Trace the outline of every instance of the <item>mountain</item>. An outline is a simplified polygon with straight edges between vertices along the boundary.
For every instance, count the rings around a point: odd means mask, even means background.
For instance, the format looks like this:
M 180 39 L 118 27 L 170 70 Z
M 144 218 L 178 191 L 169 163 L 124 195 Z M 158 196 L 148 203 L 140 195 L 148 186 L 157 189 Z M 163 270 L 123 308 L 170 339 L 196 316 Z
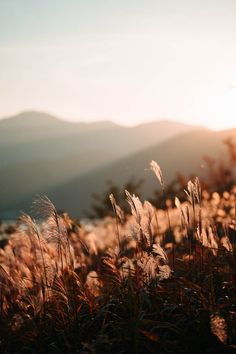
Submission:
M 57 159 L 80 151 L 86 147 L 86 139 L 94 138 L 99 130 L 104 133 L 117 128 L 115 124 L 108 122 L 101 122 L 100 124 L 72 123 L 61 120 L 45 113 L 35 112 L 25 112 L 7 119 L 0 120 L 0 147 L 2 152 L 0 158 L 0 167 L 6 167 L 15 163 L 30 162 L 37 160 L 46 160 Z
M 83 175 L 87 176 L 113 162 L 143 150 L 153 145 L 158 144 L 178 134 L 195 130 L 196 127 L 174 122 L 164 121 L 143 124 L 133 127 L 123 127 L 110 122 L 86 123 L 75 123 L 67 122 L 47 114 L 39 112 L 24 112 L 16 116 L 0 120 L 0 209 L 0 216 L 11 210 L 16 210 L 16 203 L 21 210 L 24 205 L 18 202 L 24 199 L 31 201 L 36 194 L 43 194 L 71 180 L 78 179 Z
M 131 155 L 95 169 L 88 173 L 74 178 L 66 182 L 48 189 L 46 193 L 56 205 L 58 209 L 62 209 L 66 210 L 74 216 L 82 215 L 83 210 L 88 210 L 91 204 L 91 196 L 93 192 L 102 193 L 106 187 L 106 181 L 110 179 L 115 184 L 122 185 L 132 178 L 142 178 L 146 181 L 143 186 L 143 197 L 147 198 L 152 194 L 154 190 L 160 188 L 158 182 L 152 172 L 146 170 L 149 166 L 150 160 L 154 159 L 159 163 L 162 169 L 166 183 L 170 182 L 176 175 L 178 171 L 187 176 L 194 171 L 200 178 L 204 171 L 204 166 L 202 157 L 205 155 L 215 158 L 225 158 L 225 148 L 221 142 L 228 137 L 232 137 L 236 143 L 236 130 L 230 130 L 218 132 L 209 131 L 205 129 L 200 130 L 194 131 L 177 135 L 163 142 L 142 150 Z M 30 204 L 30 198 L 26 198 L 19 203 L 15 205 L 16 209 L 22 206 L 26 209 Z
M 65 121 L 62 120 L 51 115 L 47 113 L 35 111 L 25 111 L 27 112 L 22 112 L 16 115 L 11 117 L 3 118 L 1 121 L 1 128 L 3 129 L 10 130 L 8 129 L 16 130 L 20 126 L 25 129 L 32 128 L 41 128 L 45 127 L 49 128 L 50 126 L 55 127 L 57 124 L 57 126 L 61 126 L 65 124 Z
M 73 215 L 82 215 L 83 210 L 88 210 L 91 204 L 91 193 L 99 191 L 101 194 L 106 188 L 105 180 L 112 180 L 114 184 L 122 186 L 132 178 L 140 178 L 144 179 L 144 184 L 142 190 L 143 198 L 147 198 L 152 195 L 153 191 L 160 188 L 158 181 L 152 172 L 147 170 L 149 167 L 149 162 L 153 159 L 159 163 L 162 169 L 165 181 L 167 184 L 175 178 L 177 172 L 181 172 L 185 176 L 189 176 L 192 172 L 201 177 L 205 172 L 205 167 L 203 161 L 203 156 L 209 156 L 215 158 L 225 159 L 225 148 L 221 141 L 231 136 L 236 144 L 236 129 L 218 132 L 214 132 L 205 130 L 201 130 L 183 134 L 174 137 L 166 141 L 139 152 L 103 167 L 98 169 L 87 175 L 70 181 L 47 193 L 58 208 L 67 210 Z
M 14 163 L 29 162 L 37 160 L 44 160 L 57 159 L 66 156 L 89 151 L 96 153 L 102 152 L 107 150 L 112 153 L 112 158 L 118 158 L 140 150 L 169 138 L 175 134 L 194 129 L 195 127 L 179 123 L 164 121 L 145 124 L 129 128 L 120 126 L 110 122 L 84 123 L 73 123 L 64 121 L 44 113 L 36 112 L 25 112 L 16 116 L 0 120 L 0 150 L 1 148 L 0 163 L 0 167 L 6 167 Z M 103 162 L 107 162 L 106 155 Z

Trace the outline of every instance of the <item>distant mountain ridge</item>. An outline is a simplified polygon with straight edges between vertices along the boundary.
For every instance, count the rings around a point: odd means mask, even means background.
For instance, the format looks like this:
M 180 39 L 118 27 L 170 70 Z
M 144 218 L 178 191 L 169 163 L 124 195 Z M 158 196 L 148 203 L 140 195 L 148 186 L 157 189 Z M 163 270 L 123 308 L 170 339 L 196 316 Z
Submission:
M 110 128 L 115 126 L 119 126 L 119 125 L 110 121 L 101 121 L 92 123 L 80 122 L 72 122 L 52 115 L 45 112 L 35 111 L 25 111 L 27 112 L 22 112 L 16 115 L 5 118 L 1 118 L 0 121 L 1 127 L 4 128 L 4 125 L 7 129 L 11 128 L 15 129 L 16 127 L 20 125 L 25 128 L 52 127 L 70 127 L 71 129 L 75 128 L 79 128 L 81 131 L 91 129 L 98 129 L 96 128 L 105 129 Z
M 117 158 L 128 155 L 169 138 L 175 134 L 191 130 L 196 128 L 181 123 L 163 122 L 156 122 L 144 124 L 130 128 L 119 126 L 113 123 L 108 122 L 86 123 L 72 123 L 61 120 L 47 114 L 36 112 L 25 112 L 11 118 L 0 120 L 0 148 L 1 150 L 0 163 L 1 168 L 10 166 L 15 163 L 40 161 L 57 159 L 83 152 L 86 156 L 87 151 L 92 151 L 96 154 L 99 152 L 109 151 L 112 158 Z M 107 163 L 106 158 L 103 163 Z
M 198 128 L 177 122 L 163 121 L 151 122 L 132 127 L 124 127 L 111 122 L 81 123 L 72 123 L 57 118 L 46 113 L 33 112 L 24 112 L 12 117 L 0 120 L 0 216 L 9 212 L 25 208 L 25 203 L 21 203 L 22 200 L 32 201 L 36 194 L 44 194 L 51 190 L 56 190 L 57 186 L 65 185 L 74 179 L 89 175 L 114 163 L 122 159 L 168 140 L 182 133 L 194 131 Z
M 14 116 L 10 116 L 6 118 L 2 118 L 0 121 L 2 127 L 7 126 L 9 129 L 9 127 L 13 127 L 14 128 L 18 123 L 23 124 L 26 126 L 35 125 L 45 125 L 56 124 L 63 124 L 64 120 L 61 119 L 44 112 L 34 111 L 25 111 L 27 112 L 22 112 Z
M 145 181 L 142 190 L 142 197 L 148 199 L 156 189 L 160 190 L 160 186 L 154 174 L 148 171 L 149 163 L 152 159 L 156 160 L 160 165 L 164 176 L 165 183 L 169 183 L 176 177 L 176 173 L 179 172 L 187 177 L 192 173 L 201 178 L 205 173 L 205 168 L 203 156 L 207 156 L 220 159 L 225 160 L 225 148 L 221 142 L 230 136 L 236 144 L 236 129 L 232 129 L 224 131 L 218 132 L 203 130 L 180 134 L 166 141 L 124 158 L 97 169 L 91 173 L 71 180 L 47 192 L 50 197 L 58 208 L 66 210 L 73 215 L 82 215 L 84 210 L 89 210 L 92 201 L 91 197 L 93 193 L 99 191 L 101 195 L 106 188 L 106 180 L 112 180 L 115 185 L 122 186 L 133 177 L 137 179 L 141 178 Z

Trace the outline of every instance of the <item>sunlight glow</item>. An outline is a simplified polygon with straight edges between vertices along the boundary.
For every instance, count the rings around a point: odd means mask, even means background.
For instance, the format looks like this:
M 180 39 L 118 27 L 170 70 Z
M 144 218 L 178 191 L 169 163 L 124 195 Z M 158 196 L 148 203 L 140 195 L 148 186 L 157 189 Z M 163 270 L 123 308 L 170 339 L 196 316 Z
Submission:
M 12 5 L 7 2 L 0 2 L 0 88 L 1 97 L 0 117 L 8 116 L 24 110 L 42 110 L 72 121 L 86 121 L 109 120 L 122 124 L 129 125 L 160 119 L 169 119 L 208 126 L 214 129 L 221 129 L 236 126 L 236 48 L 235 44 L 236 30 L 236 22 L 234 16 L 236 12 L 236 2 L 231 0 L 219 1 L 199 1 L 196 9 L 189 1 L 183 0 L 162 2 L 149 0 L 145 3 L 140 0 L 115 3 L 89 1 L 85 2 L 76 1 L 71 9 L 62 1 L 53 0 L 28 9 L 31 16 L 27 16 L 25 0 L 12 16 Z M 11 23 L 4 21 L 7 13 Z

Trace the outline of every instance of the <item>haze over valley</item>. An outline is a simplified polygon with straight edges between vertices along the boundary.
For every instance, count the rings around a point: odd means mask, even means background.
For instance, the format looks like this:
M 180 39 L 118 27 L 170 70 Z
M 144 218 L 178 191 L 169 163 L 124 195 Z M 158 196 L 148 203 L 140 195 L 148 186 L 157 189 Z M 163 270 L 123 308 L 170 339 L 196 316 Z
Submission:
M 131 127 L 121 126 L 108 121 L 92 123 L 73 123 L 64 121 L 45 113 L 31 111 L 21 113 L 15 116 L 0 120 L 0 174 L 1 178 L 0 203 L 0 218 L 14 218 L 20 215 L 20 211 L 28 211 L 34 199 L 40 195 L 48 195 L 60 210 L 66 210 L 74 216 L 83 216 L 83 210 L 89 210 L 92 201 L 91 197 L 94 192 L 104 192 L 108 180 L 121 187 L 133 178 L 141 178 L 145 181 L 142 188 L 142 198 L 148 197 L 159 186 L 146 170 L 151 159 L 155 159 L 160 164 L 164 174 L 166 182 L 173 180 L 178 172 L 188 175 L 193 172 L 204 173 L 203 155 L 208 155 L 212 157 L 219 157 L 225 151 L 221 141 L 228 136 L 236 137 L 236 130 L 232 130 L 216 132 L 199 126 L 194 126 L 166 120 L 146 123 Z

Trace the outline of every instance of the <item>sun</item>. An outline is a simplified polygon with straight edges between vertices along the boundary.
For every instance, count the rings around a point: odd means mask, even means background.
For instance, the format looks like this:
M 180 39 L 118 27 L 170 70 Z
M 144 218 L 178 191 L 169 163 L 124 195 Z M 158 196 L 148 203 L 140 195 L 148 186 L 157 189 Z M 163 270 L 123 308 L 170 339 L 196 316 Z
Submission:
M 236 86 L 231 85 L 224 89 L 214 90 L 204 97 L 202 104 L 202 108 L 204 112 L 204 116 L 207 117 L 205 124 L 212 129 L 217 130 L 222 130 L 236 127 Z

